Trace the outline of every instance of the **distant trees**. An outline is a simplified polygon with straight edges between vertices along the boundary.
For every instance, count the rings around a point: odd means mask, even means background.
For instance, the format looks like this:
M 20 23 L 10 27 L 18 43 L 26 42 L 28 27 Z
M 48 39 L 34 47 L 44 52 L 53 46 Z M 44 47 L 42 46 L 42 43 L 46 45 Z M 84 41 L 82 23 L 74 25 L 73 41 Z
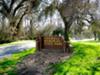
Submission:
M 87 17 L 87 22 L 90 23 L 89 28 L 90 28 L 92 33 L 93 33 L 94 37 L 94 40 L 98 40 L 96 39 L 100 40 L 100 29 L 99 31 L 100 25 L 100 16 L 99 15 L 100 11 L 99 13 L 100 4 L 99 6 L 100 1 L 98 0 L 94 0 L 96 1 L 91 2 L 91 6 L 89 7 L 91 7 L 88 12 L 88 15 L 92 18 L 88 19 Z
M 94 39 L 97 40 L 97 39 L 100 40 L 100 21 L 98 20 L 94 20 L 96 21 L 93 21 L 90 27 L 92 32 L 93 32 L 94 36 Z

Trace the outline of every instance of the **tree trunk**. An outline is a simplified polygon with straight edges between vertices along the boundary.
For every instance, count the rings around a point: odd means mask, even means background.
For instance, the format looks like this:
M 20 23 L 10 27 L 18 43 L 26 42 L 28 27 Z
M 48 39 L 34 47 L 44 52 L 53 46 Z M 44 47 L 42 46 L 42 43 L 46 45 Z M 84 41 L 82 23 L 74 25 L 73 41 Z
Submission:
M 66 21 L 66 17 L 63 15 L 62 10 L 58 10 L 60 14 L 65 26 L 64 31 L 64 39 L 65 41 L 69 41 L 69 31 L 70 27 L 69 24 L 70 26 L 69 22 Z
M 97 40 L 97 36 L 96 32 L 93 32 L 94 36 L 94 40 L 96 41 Z
M 98 33 L 98 39 L 100 42 L 100 33 Z
M 64 35 L 64 37 L 65 41 L 69 41 L 69 32 L 68 23 L 67 22 L 63 22 L 65 23 Z
M 15 39 L 16 31 L 15 22 L 11 21 L 10 24 L 10 29 L 9 27 L 10 31 L 9 29 L 9 36 L 11 37 L 9 37 L 11 41 L 14 41 Z

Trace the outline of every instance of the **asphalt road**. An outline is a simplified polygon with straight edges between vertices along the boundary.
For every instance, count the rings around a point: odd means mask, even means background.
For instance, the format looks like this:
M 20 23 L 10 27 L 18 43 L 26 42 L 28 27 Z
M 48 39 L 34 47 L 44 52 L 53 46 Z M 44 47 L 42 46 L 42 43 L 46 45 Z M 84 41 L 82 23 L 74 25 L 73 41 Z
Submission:
M 29 41 L 25 41 L 14 45 L 4 46 L 0 46 L 0 58 L 7 57 L 5 56 L 10 56 L 14 53 L 20 52 L 28 49 L 36 47 L 36 45 L 35 41 L 27 40 Z

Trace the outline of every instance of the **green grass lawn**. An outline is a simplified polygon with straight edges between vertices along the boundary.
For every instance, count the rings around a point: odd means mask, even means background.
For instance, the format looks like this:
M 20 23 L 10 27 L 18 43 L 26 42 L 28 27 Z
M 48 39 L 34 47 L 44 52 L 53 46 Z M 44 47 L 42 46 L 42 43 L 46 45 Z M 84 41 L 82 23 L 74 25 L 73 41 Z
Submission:
M 66 60 L 60 62 L 49 66 L 51 67 L 49 68 L 52 68 L 53 74 L 51 75 L 100 75 L 100 42 L 92 42 L 94 41 L 90 42 L 92 41 L 88 42 L 84 42 L 80 41 L 82 42 L 76 42 L 72 43 L 74 48 L 74 51 L 70 58 Z
M 35 48 L 31 48 L 33 49 L 26 50 L 18 53 L 13 54 L 11 57 L 5 58 L 0 60 L 0 75 L 5 75 L 3 74 L 8 75 L 16 75 L 15 71 L 16 69 L 16 64 L 22 60 L 20 59 L 22 59 L 26 56 L 30 54 L 33 54 L 35 52 Z

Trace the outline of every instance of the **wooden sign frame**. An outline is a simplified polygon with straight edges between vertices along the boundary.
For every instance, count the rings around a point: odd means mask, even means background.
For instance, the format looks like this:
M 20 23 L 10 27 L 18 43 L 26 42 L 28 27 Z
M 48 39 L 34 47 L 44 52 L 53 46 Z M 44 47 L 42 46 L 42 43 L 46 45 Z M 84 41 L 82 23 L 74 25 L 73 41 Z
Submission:
M 40 37 L 40 36 L 36 38 L 36 46 L 37 50 L 48 49 L 61 49 L 62 51 L 62 48 L 64 52 L 67 51 L 68 51 L 69 45 L 69 43 L 64 41 L 64 39 L 60 36 L 46 36 Z

